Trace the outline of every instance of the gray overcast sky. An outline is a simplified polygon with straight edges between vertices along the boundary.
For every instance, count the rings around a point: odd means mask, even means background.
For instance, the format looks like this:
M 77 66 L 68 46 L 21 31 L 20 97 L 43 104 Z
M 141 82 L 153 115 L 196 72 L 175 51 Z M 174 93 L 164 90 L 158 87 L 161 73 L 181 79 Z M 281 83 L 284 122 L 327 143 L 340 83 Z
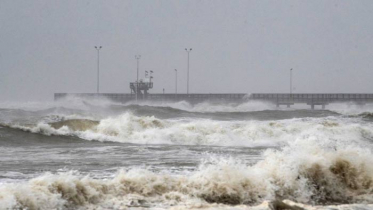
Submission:
M 325 92 L 373 92 L 373 1 L 336 1 L 332 0 L 298 1 L 254 1 L 222 0 L 178 1 L 174 0 L 162 1 L 137 0 L 133 1 L 64 0 L 56 1 L 44 0 L 0 0 L 0 100 L 52 100 L 54 92 L 96 92 L 96 55 L 95 45 L 103 45 L 100 55 L 100 92 L 114 93 L 129 92 L 129 82 L 136 80 L 136 54 L 141 54 L 140 65 L 140 75 L 144 75 L 145 70 L 154 70 L 154 89 L 150 92 L 174 92 L 174 68 L 179 70 L 179 92 L 186 92 L 187 47 L 193 49 L 190 55 L 190 93 L 218 93 L 289 92 L 289 69 L 293 68 L 295 93 Z

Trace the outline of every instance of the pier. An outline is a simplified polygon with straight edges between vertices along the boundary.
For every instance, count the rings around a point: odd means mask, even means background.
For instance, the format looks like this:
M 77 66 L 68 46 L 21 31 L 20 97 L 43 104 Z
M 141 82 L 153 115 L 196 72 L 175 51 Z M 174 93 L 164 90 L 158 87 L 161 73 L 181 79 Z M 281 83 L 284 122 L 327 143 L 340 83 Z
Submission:
M 368 103 L 373 103 L 373 94 L 366 94 L 358 93 L 360 94 L 350 93 L 343 93 L 321 94 L 320 93 L 310 94 L 299 93 L 293 94 L 284 94 L 262 93 L 256 93 L 249 96 L 250 100 L 257 100 L 269 102 L 276 104 L 277 106 L 284 105 L 288 107 L 295 104 L 305 104 L 310 105 L 311 109 L 315 109 L 315 106 L 321 106 L 322 109 L 325 109 L 326 105 L 333 103 L 354 103 L 360 105 L 364 105 Z
M 149 94 L 144 94 L 138 95 L 138 101 L 155 101 L 159 102 L 166 101 L 173 102 L 182 101 L 186 101 L 193 104 L 199 103 L 207 101 L 214 102 L 236 102 L 238 103 L 246 101 L 247 94 L 240 93 L 234 94 L 167 94 L 163 93 L 157 94 L 153 94 L 147 93 Z M 136 101 L 136 94 L 132 94 L 99 93 L 100 94 L 94 93 L 54 93 L 54 101 L 69 97 L 75 98 L 92 99 L 105 99 L 120 103 L 126 103 L 132 101 Z
M 359 105 L 364 105 L 368 103 L 373 103 L 373 94 L 363 93 L 290 93 L 254 93 L 250 94 L 244 93 L 229 93 L 225 94 L 221 93 L 188 94 L 172 93 L 149 93 L 149 90 L 153 88 L 153 77 L 152 75 L 153 71 L 145 71 L 145 78 L 131 82 L 129 85 L 131 93 L 54 93 L 54 100 L 59 100 L 65 98 L 72 97 L 92 100 L 93 99 L 99 99 L 110 100 L 119 103 L 125 103 L 133 101 L 175 102 L 184 101 L 193 104 L 204 102 L 229 103 L 240 103 L 252 101 L 260 101 L 274 104 L 278 107 L 285 106 L 289 108 L 293 105 L 298 104 L 304 104 L 309 105 L 311 109 L 315 109 L 318 105 L 321 109 L 325 109 L 328 104 L 335 103 L 353 103 Z
M 260 93 L 246 94 L 242 93 L 222 94 L 152 94 L 148 93 L 144 94 L 138 95 L 138 100 L 143 101 L 145 100 L 150 101 L 167 101 L 171 102 L 184 101 L 194 104 L 207 101 L 212 102 L 226 102 L 239 103 L 251 101 L 261 101 L 276 104 L 277 107 L 284 106 L 290 107 L 296 104 L 305 104 L 309 105 L 311 109 L 315 109 L 317 105 L 323 110 L 328 104 L 335 103 L 354 103 L 360 105 L 364 105 L 369 103 L 373 103 L 373 94 L 357 94 L 353 93 L 323 94 L 318 93 L 312 94 L 308 94 L 298 93 L 294 94 L 264 93 Z M 54 100 L 59 100 L 68 97 L 76 97 L 86 99 L 105 99 L 120 103 L 125 103 L 136 100 L 136 93 L 125 94 L 107 93 L 54 93 Z

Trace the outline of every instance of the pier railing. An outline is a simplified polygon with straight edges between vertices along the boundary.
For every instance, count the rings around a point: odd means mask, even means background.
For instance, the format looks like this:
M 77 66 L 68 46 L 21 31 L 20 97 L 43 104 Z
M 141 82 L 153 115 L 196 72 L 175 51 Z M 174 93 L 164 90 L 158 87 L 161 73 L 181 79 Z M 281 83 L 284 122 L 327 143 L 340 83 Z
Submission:
M 251 94 L 249 98 L 252 100 L 268 101 L 274 103 L 278 106 L 283 105 L 287 105 L 288 107 L 297 103 L 304 103 L 311 106 L 313 110 L 315 105 L 322 105 L 322 108 L 325 108 L 326 105 L 332 103 L 338 103 L 351 102 L 362 105 L 368 103 L 373 103 L 373 94 L 352 94 L 348 93 L 328 94 L 305 94 L 301 93 L 291 94 L 284 94 L 262 93 L 254 93 L 256 94 Z
M 285 101 L 306 102 L 314 100 L 315 101 L 324 101 L 325 103 L 334 102 L 356 101 L 366 101 L 368 102 L 373 101 L 373 94 L 304 94 L 300 93 L 294 94 L 283 94 L 261 93 L 256 93 L 250 95 L 250 99 L 259 100 L 264 100 L 277 101 L 275 100 Z
M 192 103 L 197 103 L 205 101 L 243 102 L 253 100 L 257 100 L 269 102 L 276 104 L 277 106 L 284 105 L 290 106 L 299 103 L 310 105 L 312 109 L 316 105 L 321 105 L 322 108 L 331 103 L 336 103 L 351 102 L 362 105 L 368 103 L 373 103 L 373 94 L 362 94 L 364 93 L 356 94 L 345 93 L 331 94 L 308 94 L 300 93 L 292 94 L 270 93 L 263 93 L 245 94 L 241 93 L 233 94 L 179 94 L 169 93 L 167 94 L 148 94 L 146 98 L 138 98 L 139 100 L 162 101 L 186 101 Z M 117 102 L 125 103 L 135 99 L 135 94 L 105 93 L 55 93 L 55 100 L 67 97 L 91 98 L 105 98 Z
M 181 94 L 169 93 L 165 94 L 148 94 L 145 100 L 158 101 L 185 101 L 195 103 L 206 101 L 229 101 L 236 102 L 246 100 L 247 94 L 238 93 L 236 94 Z M 108 99 L 116 102 L 120 102 L 124 103 L 136 99 L 135 93 L 133 94 L 97 93 L 54 93 L 54 99 L 57 100 L 69 97 L 74 97 L 86 99 L 99 99 L 97 98 Z M 138 98 L 139 100 L 143 100 L 143 98 Z

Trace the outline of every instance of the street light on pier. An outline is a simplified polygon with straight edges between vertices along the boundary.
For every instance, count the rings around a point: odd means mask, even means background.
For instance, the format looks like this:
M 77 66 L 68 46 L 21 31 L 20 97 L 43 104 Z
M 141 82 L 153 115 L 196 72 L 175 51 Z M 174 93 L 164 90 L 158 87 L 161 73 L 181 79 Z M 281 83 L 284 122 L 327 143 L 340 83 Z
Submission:
M 292 67 L 290 70 L 290 97 L 292 93 Z
M 188 55 L 187 62 L 187 94 L 189 94 L 189 55 L 192 50 L 192 48 L 189 49 L 189 51 L 186 47 L 185 50 L 186 51 Z
M 177 94 L 177 69 L 175 69 L 175 94 Z
M 141 57 L 141 55 L 135 55 L 135 59 L 137 60 L 137 72 L 136 87 L 136 103 L 138 99 L 138 84 L 139 78 L 138 80 L 139 74 L 139 60 Z
M 97 51 L 97 93 L 99 93 L 99 52 L 102 47 L 103 46 L 95 46 L 95 48 Z

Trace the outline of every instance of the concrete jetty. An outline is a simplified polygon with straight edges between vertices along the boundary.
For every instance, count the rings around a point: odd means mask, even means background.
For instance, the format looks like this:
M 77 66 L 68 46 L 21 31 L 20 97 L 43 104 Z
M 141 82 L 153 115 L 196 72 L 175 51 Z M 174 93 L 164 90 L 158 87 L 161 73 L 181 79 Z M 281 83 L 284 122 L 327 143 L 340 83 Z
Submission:
M 340 93 L 336 94 L 334 93 L 330 94 L 318 93 L 311 94 L 305 93 L 288 94 L 278 93 L 259 93 L 247 94 L 243 93 L 221 94 L 150 94 L 138 96 L 137 100 L 141 101 L 145 100 L 150 101 L 186 101 L 193 104 L 207 101 L 214 102 L 229 102 L 238 103 L 250 101 L 261 101 L 273 103 L 279 107 L 282 105 L 289 107 L 295 104 L 308 104 L 313 110 L 317 106 L 321 106 L 322 109 L 325 109 L 326 105 L 333 103 L 353 103 L 361 105 L 369 103 L 373 103 L 373 94 Z M 125 103 L 136 100 L 136 94 L 96 93 L 54 93 L 54 100 L 59 100 L 68 97 L 75 97 L 89 99 L 106 99 L 121 103 Z

